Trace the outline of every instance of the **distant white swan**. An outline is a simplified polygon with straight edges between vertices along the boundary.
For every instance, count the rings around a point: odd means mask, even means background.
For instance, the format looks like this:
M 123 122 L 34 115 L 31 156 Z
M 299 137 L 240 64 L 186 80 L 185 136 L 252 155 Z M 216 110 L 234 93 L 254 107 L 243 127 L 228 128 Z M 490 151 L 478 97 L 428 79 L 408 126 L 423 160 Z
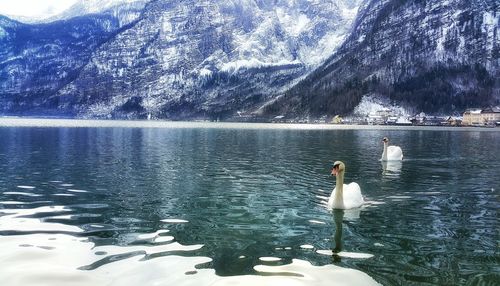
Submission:
M 334 164 L 331 174 L 336 176 L 336 186 L 333 190 L 328 201 L 328 209 L 348 209 L 357 208 L 363 205 L 364 202 L 359 185 L 355 182 L 348 184 L 344 184 L 344 178 L 345 166 L 343 162 L 337 161 Z
M 386 137 L 384 137 L 382 141 L 384 145 L 381 161 L 393 161 L 397 160 L 401 161 L 403 158 L 403 154 L 402 149 L 398 146 L 388 146 L 390 140 Z

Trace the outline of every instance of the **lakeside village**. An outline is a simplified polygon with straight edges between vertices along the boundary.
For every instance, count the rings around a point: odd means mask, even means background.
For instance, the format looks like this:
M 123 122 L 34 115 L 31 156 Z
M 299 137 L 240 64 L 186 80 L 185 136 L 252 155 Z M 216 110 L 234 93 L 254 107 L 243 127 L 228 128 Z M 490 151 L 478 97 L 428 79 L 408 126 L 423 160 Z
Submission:
M 462 116 L 429 116 L 422 112 L 413 116 L 408 116 L 402 115 L 389 108 L 383 108 L 364 116 L 356 115 L 343 117 L 338 115 L 332 117 L 324 116 L 316 119 L 306 118 L 288 118 L 284 116 L 276 116 L 270 121 L 273 123 L 305 123 L 328 124 L 342 124 L 365 125 L 389 125 L 412 126 L 453 126 L 458 127 L 462 126 L 485 127 L 500 127 L 500 106 L 495 107 L 481 108 L 472 108 L 465 111 Z

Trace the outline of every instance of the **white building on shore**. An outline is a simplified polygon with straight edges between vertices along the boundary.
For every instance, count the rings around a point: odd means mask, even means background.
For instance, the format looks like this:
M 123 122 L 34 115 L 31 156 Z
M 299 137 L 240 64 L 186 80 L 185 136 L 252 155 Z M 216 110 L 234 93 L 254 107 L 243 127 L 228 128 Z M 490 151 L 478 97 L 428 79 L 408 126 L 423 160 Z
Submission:
M 464 112 L 462 124 L 464 125 L 473 126 L 495 125 L 500 125 L 500 107 L 495 107 L 491 108 L 482 109 L 478 108 L 468 109 Z

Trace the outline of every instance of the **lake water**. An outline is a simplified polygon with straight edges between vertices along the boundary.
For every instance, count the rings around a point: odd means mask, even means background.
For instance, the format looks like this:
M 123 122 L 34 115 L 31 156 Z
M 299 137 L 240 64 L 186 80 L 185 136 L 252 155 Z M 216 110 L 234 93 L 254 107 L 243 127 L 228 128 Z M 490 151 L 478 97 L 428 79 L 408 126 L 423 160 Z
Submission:
M 0 275 L 3 285 L 180 285 L 419 285 L 496 285 L 500 283 L 499 225 L 500 153 L 500 129 L 424 128 L 364 128 L 305 125 L 256 125 L 195 123 L 170 123 L 33 120 L 19 121 L 0 119 Z M 335 178 L 330 176 L 330 168 L 335 159 L 346 163 L 345 183 L 354 181 L 360 184 L 366 203 L 361 209 L 329 212 L 323 202 L 335 185 Z M 398 164 L 380 164 L 384 135 L 404 150 L 404 160 Z

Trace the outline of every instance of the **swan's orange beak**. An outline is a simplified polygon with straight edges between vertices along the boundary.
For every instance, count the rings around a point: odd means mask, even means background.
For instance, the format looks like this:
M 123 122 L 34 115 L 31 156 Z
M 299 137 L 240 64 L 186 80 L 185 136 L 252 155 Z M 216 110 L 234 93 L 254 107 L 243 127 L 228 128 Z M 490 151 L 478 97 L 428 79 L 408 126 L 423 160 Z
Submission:
M 331 171 L 331 175 L 334 176 L 336 176 L 338 173 L 338 168 L 334 166 Z

